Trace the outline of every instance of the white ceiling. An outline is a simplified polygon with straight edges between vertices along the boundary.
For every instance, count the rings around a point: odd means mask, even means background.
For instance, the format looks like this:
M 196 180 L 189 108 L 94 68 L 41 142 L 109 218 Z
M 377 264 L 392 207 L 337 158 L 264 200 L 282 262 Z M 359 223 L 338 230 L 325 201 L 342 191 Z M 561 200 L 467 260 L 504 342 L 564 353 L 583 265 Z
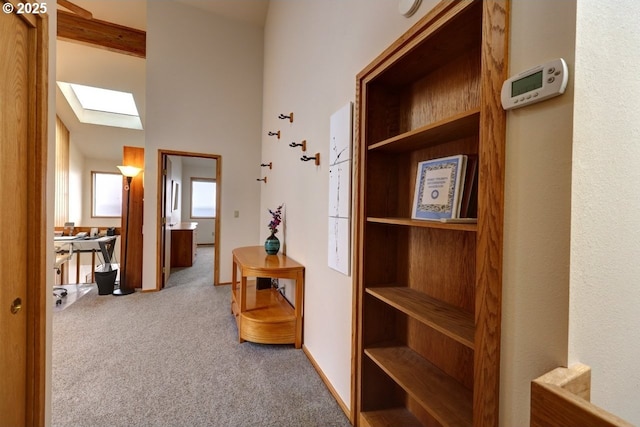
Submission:
M 220 15 L 232 20 L 236 20 L 256 25 L 263 27 L 265 22 L 266 17 L 269 4 L 269 0 L 175 0 L 191 6 L 196 7 L 215 14 Z
M 94 18 L 140 29 L 146 29 L 146 6 L 147 0 L 75 0 L 72 2 L 91 12 Z M 269 0 L 173 0 L 194 7 L 231 19 L 260 26 L 264 25 L 269 4 Z
M 144 127 L 145 121 L 145 79 L 146 75 L 145 60 L 69 42 L 57 41 L 57 80 L 129 92 L 133 93 Z M 56 102 L 56 111 L 72 134 L 72 139 L 82 142 L 78 147 L 85 156 L 95 158 L 121 159 L 123 145 L 144 146 L 144 131 L 134 131 L 80 123 L 58 88 Z M 94 18 L 138 29 L 146 30 L 147 0 L 71 0 L 77 5 L 91 12 Z M 217 14 L 229 19 L 263 27 L 268 9 L 269 0 L 172 0 L 182 3 L 187 7 L 195 7 L 207 12 Z

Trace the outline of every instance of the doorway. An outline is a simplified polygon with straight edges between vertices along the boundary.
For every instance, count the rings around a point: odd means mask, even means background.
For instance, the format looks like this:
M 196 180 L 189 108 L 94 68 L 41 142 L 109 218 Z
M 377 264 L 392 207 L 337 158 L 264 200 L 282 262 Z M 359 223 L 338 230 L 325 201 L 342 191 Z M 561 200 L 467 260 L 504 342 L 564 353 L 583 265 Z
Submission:
M 159 150 L 158 163 L 158 187 L 157 220 L 158 227 L 157 242 L 157 270 L 156 291 L 164 288 L 169 278 L 172 265 L 172 246 L 175 264 L 175 256 L 178 252 L 181 257 L 181 266 L 187 265 L 195 259 L 198 244 L 213 244 L 213 284 L 218 286 L 220 273 L 219 265 L 220 217 L 220 206 L 222 185 L 221 178 L 221 155 L 165 150 Z M 195 209 L 192 196 L 194 183 L 213 184 L 214 194 L 209 197 L 214 200 L 207 200 L 208 209 L 214 211 L 204 214 Z M 171 236 L 176 236 L 176 244 L 179 244 L 181 249 L 177 251 Z M 204 185 L 208 190 L 211 185 Z M 188 247 L 183 246 L 188 242 Z

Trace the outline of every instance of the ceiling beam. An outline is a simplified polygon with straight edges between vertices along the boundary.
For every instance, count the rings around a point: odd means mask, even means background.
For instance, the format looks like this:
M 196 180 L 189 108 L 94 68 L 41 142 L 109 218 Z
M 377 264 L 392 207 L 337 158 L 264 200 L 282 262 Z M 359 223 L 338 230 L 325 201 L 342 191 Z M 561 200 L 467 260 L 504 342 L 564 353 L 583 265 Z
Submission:
M 57 10 L 57 39 L 85 44 L 115 52 L 142 58 L 146 58 L 146 32 L 144 31 L 104 21 L 93 19 L 88 19 L 73 13 L 66 12 L 62 10 Z
M 75 4 L 68 0 L 57 0 L 58 7 L 63 7 L 71 12 L 76 14 L 87 19 L 92 19 L 93 17 L 91 12 Z

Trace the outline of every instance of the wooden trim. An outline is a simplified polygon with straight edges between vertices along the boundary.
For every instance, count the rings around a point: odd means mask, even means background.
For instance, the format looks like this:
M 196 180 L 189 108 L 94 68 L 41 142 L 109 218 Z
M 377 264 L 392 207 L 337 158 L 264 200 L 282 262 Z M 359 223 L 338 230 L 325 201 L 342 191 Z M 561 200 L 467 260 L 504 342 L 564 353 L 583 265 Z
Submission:
M 481 299 L 476 299 L 475 315 L 476 321 L 474 364 L 474 426 L 495 426 L 499 424 L 499 388 L 502 292 L 503 236 L 504 210 L 506 113 L 502 107 L 500 97 L 502 84 L 508 76 L 508 44 L 510 9 L 509 0 L 489 0 L 482 3 L 483 11 L 481 59 L 482 76 L 481 87 L 480 151 L 478 201 L 478 230 L 476 270 L 476 295 L 483 295 Z
M 437 22 L 446 22 L 450 16 L 458 13 L 462 10 L 473 5 L 474 0 L 443 0 L 432 9 L 377 57 L 357 75 L 357 80 L 362 80 L 365 84 L 386 68 L 386 62 L 396 61 L 398 56 L 405 55 L 400 51 L 406 52 L 411 49 L 406 47 L 417 45 L 442 25 Z M 428 26 L 432 26 L 433 30 L 429 34 L 423 31 Z M 422 31 L 423 33 L 418 36 L 415 35 Z
M 358 250 L 352 250 L 353 275 L 352 280 L 352 316 L 351 387 L 351 413 L 349 421 L 353 426 L 357 425 L 357 416 L 360 412 L 359 403 L 361 399 L 361 390 L 359 385 L 361 381 L 361 371 L 359 367 L 359 360 L 363 350 L 361 344 L 362 340 L 360 334 L 362 327 L 360 310 L 355 308 L 362 306 L 360 295 L 364 295 L 364 290 L 360 284 L 360 279 L 363 275 L 363 260 Z M 361 190 L 364 188 L 366 175 L 364 157 L 366 153 L 365 133 L 366 112 L 365 108 L 366 96 L 366 88 L 360 75 L 356 79 L 354 125 L 355 129 L 354 136 L 353 162 L 354 204 L 353 210 L 356 218 L 363 218 L 366 214 L 364 210 L 365 202 L 365 192 Z M 356 248 L 363 247 L 364 231 L 364 221 L 355 221 L 353 242 Z
M 38 17 L 42 17 L 47 15 L 45 14 L 41 15 L 35 14 L 26 14 L 28 13 L 19 14 L 15 13 L 18 9 L 20 3 L 25 3 L 21 0 L 1 0 L 2 3 L 11 3 L 14 7 L 13 12 L 20 18 L 28 23 L 30 27 L 34 28 L 34 29 L 38 27 Z M 48 39 L 48 33 L 47 36 Z
M 68 0 L 57 0 L 58 7 L 62 7 L 77 15 L 78 15 L 86 19 L 93 19 L 93 16 L 91 12 L 75 4 Z
M 580 363 L 569 368 L 560 367 L 536 379 L 531 382 L 531 408 L 530 427 L 592 426 L 615 427 L 630 427 L 632 424 L 590 403 L 591 369 L 587 366 Z
M 352 418 L 352 413 L 346 405 L 333 386 L 326 376 L 305 345 L 301 346 L 303 351 L 325 385 L 331 394 L 345 414 L 350 421 Z
M 216 219 L 214 223 L 214 263 L 213 282 L 215 286 L 221 285 L 220 280 L 220 241 L 221 207 L 222 180 L 221 182 L 222 172 L 222 157 L 217 155 L 216 172 Z
M 33 60 L 36 66 L 32 70 L 33 74 L 29 80 L 35 83 L 34 99 L 30 100 L 33 107 L 29 123 L 35 124 L 31 131 L 28 158 L 28 176 L 27 180 L 29 217 L 27 221 L 29 238 L 27 244 L 28 261 L 27 276 L 28 313 L 27 318 L 27 365 L 26 386 L 27 392 L 26 413 L 26 424 L 38 427 L 45 425 L 46 344 L 46 305 L 48 301 L 47 274 L 51 271 L 46 267 L 48 243 L 47 232 L 47 204 L 46 200 L 47 188 L 48 118 L 48 16 L 44 14 L 35 18 Z
M 114 52 L 129 55 L 140 58 L 146 58 L 146 32 L 144 31 L 108 22 L 95 19 L 89 19 L 79 15 L 61 10 L 57 10 L 57 39 L 85 44 L 104 49 Z
M 159 149 L 158 154 L 156 167 L 157 172 L 156 211 L 156 285 L 154 291 L 160 291 L 164 286 L 162 268 L 165 255 L 162 250 L 163 229 L 162 218 L 164 207 L 162 196 L 163 181 L 164 181 L 163 171 L 164 167 L 163 160 L 164 153 Z

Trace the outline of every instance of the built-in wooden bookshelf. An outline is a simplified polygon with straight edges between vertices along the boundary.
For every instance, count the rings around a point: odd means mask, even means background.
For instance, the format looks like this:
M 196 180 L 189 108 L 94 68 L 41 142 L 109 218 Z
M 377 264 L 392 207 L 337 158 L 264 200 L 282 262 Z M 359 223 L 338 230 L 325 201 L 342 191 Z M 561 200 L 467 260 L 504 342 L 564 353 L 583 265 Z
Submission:
M 500 103 L 500 88 L 506 77 L 509 0 L 442 1 L 357 76 L 357 177 L 354 366 L 354 422 L 362 426 L 498 426 L 502 245 L 505 115 Z M 478 221 L 455 223 L 415 220 L 410 217 L 418 162 L 458 154 L 478 156 Z

